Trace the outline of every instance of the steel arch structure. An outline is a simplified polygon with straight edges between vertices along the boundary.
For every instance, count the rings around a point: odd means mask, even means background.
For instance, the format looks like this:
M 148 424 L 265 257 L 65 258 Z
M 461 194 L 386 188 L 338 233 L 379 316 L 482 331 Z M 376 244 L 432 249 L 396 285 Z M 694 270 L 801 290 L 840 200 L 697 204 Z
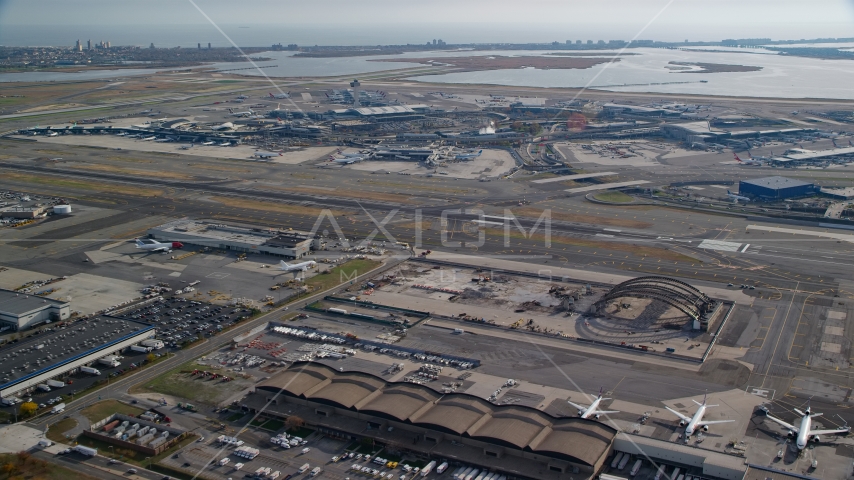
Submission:
M 669 277 L 653 276 L 645 276 L 632 279 L 619 284 L 614 287 L 593 305 L 598 313 L 611 301 L 624 297 L 659 300 L 681 311 L 695 320 L 700 320 L 702 315 L 713 310 L 715 301 L 696 288 L 684 282 Z

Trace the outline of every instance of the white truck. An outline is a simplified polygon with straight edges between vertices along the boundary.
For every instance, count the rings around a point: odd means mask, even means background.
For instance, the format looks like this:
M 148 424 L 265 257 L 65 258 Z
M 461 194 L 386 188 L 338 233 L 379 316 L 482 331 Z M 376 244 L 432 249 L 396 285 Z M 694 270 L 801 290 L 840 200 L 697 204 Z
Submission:
M 92 457 L 97 455 L 97 449 L 92 448 L 79 445 L 78 445 L 73 448 L 75 452 L 88 456 Z
M 46 384 L 40 384 L 36 387 L 40 390 L 46 392 L 50 392 L 51 390 L 50 386 L 49 386 Z
M 436 472 L 437 474 L 441 474 L 449 467 L 448 462 L 443 462 L 442 464 L 437 467 Z
M 118 361 L 116 356 L 107 356 L 109 357 L 105 357 L 98 360 L 99 363 L 106 365 L 109 367 L 116 367 L 120 366 L 120 362 Z
M 65 383 L 60 381 L 54 380 L 47 380 L 45 383 L 52 388 L 61 388 L 65 386 Z
M 147 339 L 140 342 L 140 345 L 147 347 L 150 347 L 156 350 L 162 349 L 165 346 L 163 341 L 154 339 Z
M 300 474 L 304 473 L 310 469 L 310 465 L 311 464 L 307 463 L 303 465 L 298 469 L 298 473 Z
M 137 345 L 132 345 L 129 350 L 136 352 L 147 353 L 151 351 L 153 349 L 150 347 L 143 346 Z
M 0 400 L 0 403 L 5 406 L 11 406 L 21 402 L 20 398 L 14 397 L 5 397 L 7 398 L 2 398 L 2 400 Z
M 310 477 L 315 477 L 321 473 L 322 469 L 319 467 L 315 467 L 310 473 Z
M 421 472 L 420 471 L 422 477 L 426 477 L 433 469 L 436 465 L 437 461 L 431 461 L 425 466 L 424 467 Z
M 64 403 L 61 403 L 54 405 L 51 410 L 51 414 L 56 414 L 64 412 L 66 404 Z
M 90 367 L 84 366 L 80 368 L 81 372 L 92 375 L 100 375 L 101 373 L 98 369 Z

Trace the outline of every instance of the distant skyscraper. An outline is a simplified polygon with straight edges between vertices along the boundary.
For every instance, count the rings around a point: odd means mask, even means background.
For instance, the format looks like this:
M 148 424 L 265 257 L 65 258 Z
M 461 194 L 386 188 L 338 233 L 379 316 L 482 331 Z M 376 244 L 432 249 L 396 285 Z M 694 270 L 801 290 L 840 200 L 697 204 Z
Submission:
M 209 41 L 207 47 L 210 51 L 211 47 L 211 43 Z
M 79 52 L 80 51 L 82 51 L 82 46 L 80 41 L 79 38 L 76 42 L 75 50 Z
M 153 42 L 151 43 L 149 48 L 151 49 L 155 49 L 155 46 Z
M 197 46 L 198 50 L 201 50 L 201 43 L 197 43 Z
M 87 40 L 87 50 L 92 50 L 91 39 L 89 40 Z
M 108 41 L 106 43 L 106 48 L 109 48 L 107 49 L 111 48 L 111 43 L 112 42 Z

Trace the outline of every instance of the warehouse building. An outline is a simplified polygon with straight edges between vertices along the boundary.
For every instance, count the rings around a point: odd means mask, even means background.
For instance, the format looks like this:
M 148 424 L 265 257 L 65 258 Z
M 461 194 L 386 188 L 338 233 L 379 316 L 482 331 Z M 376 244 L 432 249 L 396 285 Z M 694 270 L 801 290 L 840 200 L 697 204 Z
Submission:
M 212 221 L 181 219 L 148 230 L 148 237 L 160 241 L 170 241 L 243 253 L 260 253 L 292 259 L 301 258 L 309 253 L 313 245 L 319 248 L 319 241 L 305 233 L 246 225 L 224 224 Z
M 601 471 L 612 448 L 617 432 L 614 428 L 593 420 L 574 417 L 557 418 L 534 408 L 516 405 L 496 405 L 478 397 L 461 393 L 442 394 L 427 386 L 408 383 L 390 383 L 379 377 L 363 372 L 343 372 L 319 363 L 299 361 L 286 370 L 258 384 L 254 392 L 242 401 L 248 408 L 275 417 L 298 416 L 327 435 L 348 439 L 370 438 L 387 445 L 398 445 L 416 456 L 442 458 L 485 467 L 519 478 L 559 479 L 570 478 L 592 478 Z
M 50 332 L 34 336 L 0 350 L 0 397 L 5 398 L 17 396 L 33 390 L 38 385 L 52 379 L 62 380 L 66 376 L 76 373 L 82 367 L 88 366 L 105 357 L 110 356 L 155 335 L 155 326 L 126 319 L 104 316 L 100 316 L 81 322 L 72 323 L 64 328 L 58 328 Z
M 70 303 L 43 297 L 25 294 L 9 290 L 0 289 L 0 328 L 18 331 L 49 321 L 60 321 L 69 318 L 71 312 Z
M 782 200 L 792 198 L 808 196 L 815 194 L 819 192 L 819 188 L 814 184 L 779 176 L 772 176 L 763 178 L 740 181 L 739 186 L 739 194 L 765 200 Z

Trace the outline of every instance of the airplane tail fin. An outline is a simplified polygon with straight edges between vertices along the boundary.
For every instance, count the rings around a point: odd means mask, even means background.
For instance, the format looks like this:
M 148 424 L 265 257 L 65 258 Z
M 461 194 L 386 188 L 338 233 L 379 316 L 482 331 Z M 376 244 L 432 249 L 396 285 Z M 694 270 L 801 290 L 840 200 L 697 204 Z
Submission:
M 793 408 L 793 412 L 794 410 L 798 415 L 803 416 L 807 415 L 806 414 L 806 413 L 797 408 Z
M 742 163 L 742 161 L 738 156 L 737 154 L 733 153 L 735 160 L 739 162 L 740 163 Z
M 284 268 L 290 267 L 290 265 L 284 261 L 282 259 L 280 262 L 280 266 Z
M 137 246 L 141 246 L 145 244 L 138 238 L 137 239 L 136 237 L 135 242 Z

